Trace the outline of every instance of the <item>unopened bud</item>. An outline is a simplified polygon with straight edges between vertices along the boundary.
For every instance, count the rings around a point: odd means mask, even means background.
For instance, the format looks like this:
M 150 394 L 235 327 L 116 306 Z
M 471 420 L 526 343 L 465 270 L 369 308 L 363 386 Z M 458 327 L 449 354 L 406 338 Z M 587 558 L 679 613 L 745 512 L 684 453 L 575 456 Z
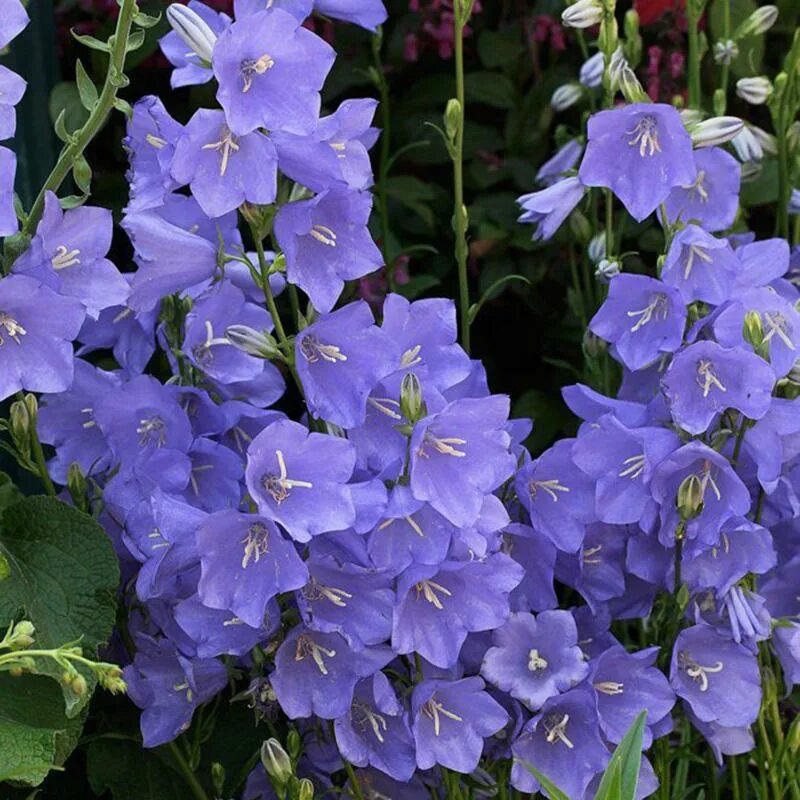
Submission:
M 726 40 L 718 41 L 714 44 L 713 51 L 713 57 L 715 62 L 719 65 L 730 65 L 738 58 L 739 52 L 738 46 L 734 40 L 730 39 Z
M 762 322 L 760 314 L 756 311 L 751 310 L 745 314 L 743 324 L 743 338 L 756 350 L 762 345 L 764 336 Z
M 283 357 L 274 336 L 265 331 L 258 331 L 246 325 L 237 324 L 228 327 L 225 332 L 226 339 L 236 348 L 252 356 L 268 360 Z
M 625 99 L 630 103 L 640 103 L 649 102 L 649 97 L 644 90 L 634 72 L 627 63 L 622 69 L 619 76 L 619 85 Z
M 602 82 L 604 71 L 604 54 L 601 52 L 597 52 L 582 64 L 579 75 L 579 82 L 584 86 L 591 89 L 599 87 Z
M 296 729 L 292 728 L 288 733 L 286 739 L 286 749 L 292 759 L 297 759 L 300 757 L 302 750 L 302 739 L 299 733 Z
M 593 264 L 598 264 L 606 255 L 606 236 L 604 232 L 595 235 L 588 244 L 588 255 Z
M 24 442 L 28 440 L 31 432 L 35 430 L 36 423 L 38 412 L 38 408 L 36 398 L 33 394 L 26 394 L 22 400 L 18 400 L 13 402 L 10 408 L 9 417 L 9 427 L 11 435 L 15 442 Z
M 702 512 L 704 503 L 704 492 L 701 480 L 697 475 L 693 474 L 686 477 L 681 483 L 678 489 L 677 494 L 676 506 L 682 521 L 686 522 L 696 517 Z
M 87 506 L 87 499 L 88 483 L 79 463 L 77 462 L 72 462 L 69 467 L 67 477 L 67 487 L 74 504 L 80 509 L 85 511 Z
M 192 51 L 198 55 L 204 64 L 210 65 L 212 58 L 213 49 L 217 39 L 216 35 L 202 18 L 188 6 L 174 3 L 167 7 L 166 16 L 171 26 Z
M 214 761 L 211 766 L 211 776 L 212 784 L 216 797 L 221 797 L 223 796 L 226 773 L 224 766 L 221 763 Z
M 711 118 L 698 123 L 691 129 L 690 134 L 695 147 L 700 148 L 721 145 L 734 139 L 744 128 L 744 124 L 740 118 L 729 116 L 723 116 Z
M 743 78 L 737 81 L 736 86 L 736 94 L 742 99 L 752 105 L 762 105 L 766 103 L 772 92 L 772 84 L 768 78 L 761 76 Z
M 779 12 L 778 7 L 774 5 L 765 5 L 752 12 L 750 16 L 738 27 L 734 34 L 734 39 L 739 39 L 755 35 L 760 35 L 766 32 L 774 25 L 778 18 Z
M 612 278 L 620 274 L 621 270 L 621 266 L 619 262 L 615 260 L 610 260 L 606 258 L 602 258 L 598 264 L 594 274 L 599 282 L 605 284 L 609 283 Z
M 461 123 L 462 107 L 458 99 L 452 98 L 448 101 L 444 115 L 444 125 L 446 134 L 450 142 L 454 142 L 459 131 Z
M 744 163 L 754 161 L 759 162 L 763 159 L 764 153 L 762 145 L 749 126 L 743 126 L 739 133 L 731 140 L 732 145 L 740 161 Z
M 76 695 L 81 696 L 85 694 L 88 688 L 85 678 L 81 674 L 76 674 L 72 679 L 69 686 Z
M 582 29 L 591 27 L 600 23 L 603 15 L 603 10 L 601 4 L 596 0 L 578 0 L 563 11 L 561 16 L 562 22 L 565 26 Z
M 586 330 L 583 337 L 583 349 L 585 354 L 591 358 L 598 358 L 604 354 L 607 350 L 607 343 L 589 330 Z
M 412 424 L 416 422 L 426 414 L 426 409 L 423 397 L 422 387 L 418 378 L 414 372 L 408 372 L 402 379 L 400 395 L 400 410 L 404 417 Z
M 124 679 L 122 670 L 117 665 L 103 665 L 103 668 L 97 670 L 98 681 L 103 688 L 114 694 L 123 694 L 127 689 L 127 685 Z
M 293 775 L 293 769 L 291 761 L 288 755 L 278 740 L 271 737 L 263 743 L 261 748 L 260 755 L 261 761 L 267 774 L 280 786 L 285 786 Z
M 307 778 L 304 778 L 299 781 L 298 795 L 297 793 L 298 800 L 313 800 L 314 796 L 314 786 L 311 780 Z
M 775 156 L 778 152 L 778 147 L 777 138 L 772 134 L 755 125 L 749 125 L 747 126 L 765 154 Z
M 553 94 L 550 103 L 554 111 L 564 111 L 579 102 L 583 95 L 583 87 L 578 83 L 568 83 L 557 88 Z
M 725 91 L 721 88 L 717 88 L 713 95 L 712 106 L 715 115 L 720 116 L 724 115 L 727 108 L 727 96 Z
M 788 205 L 788 213 L 793 216 L 800 215 L 800 189 L 792 188 Z
M 625 38 L 624 47 L 626 56 L 631 64 L 636 65 L 640 62 L 642 55 L 642 39 L 639 32 L 639 26 L 640 22 L 639 15 L 635 9 L 630 9 L 625 12 L 624 22 Z
M 35 627 L 29 620 L 22 620 L 14 626 L 9 637 L 5 640 L 5 646 L 12 650 L 24 650 L 29 648 L 34 642 Z

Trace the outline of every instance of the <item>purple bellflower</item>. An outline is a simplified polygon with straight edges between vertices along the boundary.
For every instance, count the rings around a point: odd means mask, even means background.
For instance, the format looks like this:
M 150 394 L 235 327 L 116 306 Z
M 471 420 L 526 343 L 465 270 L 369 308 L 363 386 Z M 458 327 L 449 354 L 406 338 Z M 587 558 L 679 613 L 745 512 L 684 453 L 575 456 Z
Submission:
M 24 79 L 6 67 L 0 65 L 0 141 L 13 137 L 16 129 L 16 114 L 15 107 L 24 94 L 27 85 Z
M 317 310 L 326 313 L 332 309 L 340 295 L 345 281 L 359 278 L 376 270 L 383 264 L 383 257 L 372 239 L 367 226 L 372 207 L 372 194 L 335 187 L 321 193 L 309 200 L 298 201 L 282 206 L 275 218 L 275 236 L 286 258 L 287 268 L 287 280 L 303 289 Z
M 233 134 L 228 126 L 224 113 L 220 111 L 201 109 L 190 119 L 176 145 L 170 172 L 179 186 L 188 184 L 199 205 L 209 217 L 215 218 L 235 210 L 245 201 L 258 205 L 268 205 L 275 200 L 277 188 L 277 154 L 271 141 L 262 133 L 254 132 L 239 136 Z
M 637 103 L 620 108 L 598 112 L 589 118 L 587 148 L 579 169 L 579 178 L 584 185 L 610 188 L 637 221 L 643 221 L 668 197 L 673 188 L 690 185 L 697 181 L 697 170 L 694 162 L 691 138 L 684 127 L 678 111 L 670 105 Z
M 314 10 L 320 14 L 336 19 L 347 21 L 374 32 L 387 18 L 387 12 L 382 0 L 314 0 Z
M 568 177 L 554 183 L 542 190 L 519 197 L 517 202 L 523 210 L 517 222 L 536 224 L 533 236 L 534 241 L 551 239 L 568 216 L 583 198 L 586 188 L 578 177 Z
M 244 135 L 260 127 L 300 134 L 312 133 L 321 108 L 319 91 L 334 61 L 334 51 L 325 41 L 301 26 L 296 18 L 279 8 L 257 12 L 234 23 L 219 36 L 214 47 L 212 60 L 214 72 L 219 84 L 217 98 L 225 113 L 230 130 L 236 135 Z
M 4 48 L 20 33 L 25 29 L 29 22 L 29 18 L 25 9 L 20 0 L 0 0 L 0 49 Z
M 14 187 L 17 163 L 16 154 L 8 148 L 0 146 L 0 236 L 8 236 L 14 234 L 18 231 L 19 225 L 14 204 Z

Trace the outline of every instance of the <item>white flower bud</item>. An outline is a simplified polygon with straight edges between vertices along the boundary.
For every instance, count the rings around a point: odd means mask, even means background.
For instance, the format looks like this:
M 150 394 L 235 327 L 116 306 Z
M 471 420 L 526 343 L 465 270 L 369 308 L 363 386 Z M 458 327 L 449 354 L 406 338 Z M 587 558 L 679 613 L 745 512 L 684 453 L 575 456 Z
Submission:
M 650 102 L 650 98 L 646 93 L 637 78 L 633 70 L 626 64 L 621 71 L 619 77 L 619 85 L 623 95 L 629 103 L 635 103 Z
M 734 139 L 744 127 L 742 120 L 736 117 L 725 116 L 711 118 L 698 123 L 689 131 L 695 147 L 700 148 L 721 145 Z
M 772 91 L 772 84 L 768 78 L 761 76 L 743 78 L 737 81 L 736 86 L 736 93 L 740 98 L 753 105 L 762 105 L 767 102 Z
M 788 206 L 788 213 L 791 215 L 800 215 L 800 189 L 792 188 L 790 199 Z
M 599 24 L 602 18 L 602 7 L 597 0 L 578 0 L 562 12 L 562 21 L 565 26 L 576 28 L 588 28 L 593 26 Z
M 553 94 L 551 100 L 551 107 L 556 111 L 564 111 L 579 102 L 583 95 L 583 88 L 580 84 L 574 83 L 570 83 L 557 88 Z
M 604 257 L 598 264 L 594 274 L 597 279 L 600 283 L 608 283 L 614 277 L 620 274 L 621 270 L 621 266 L 619 262 L 615 260 L 610 260 Z
M 195 11 L 184 5 L 174 3 L 168 6 L 166 13 L 167 18 L 172 28 L 191 49 L 195 53 L 205 62 L 210 64 L 213 50 L 217 37 L 208 25 Z
M 595 235 L 588 244 L 588 255 L 592 263 L 598 264 L 606 255 L 606 234 L 603 232 Z
M 228 327 L 225 332 L 226 339 L 236 348 L 254 357 L 265 359 L 270 359 L 282 357 L 276 341 L 270 334 L 264 331 L 258 331 L 246 325 L 237 324 Z
M 612 55 L 609 67 L 609 73 L 612 87 L 614 90 L 619 89 L 622 71 L 626 68 L 629 68 L 629 64 L 625 56 L 621 47 L 618 47 Z
M 739 50 L 738 46 L 734 40 L 729 39 L 722 41 L 717 41 L 714 45 L 713 51 L 714 55 L 714 61 L 719 65 L 730 65 L 735 61 L 739 54 Z
M 763 171 L 763 164 L 759 161 L 750 161 L 742 163 L 741 167 L 741 183 L 751 183 L 759 179 Z
M 773 5 L 766 5 L 759 8 L 750 15 L 739 27 L 735 33 L 735 38 L 739 39 L 750 36 L 764 34 L 776 23 L 779 13 L 777 6 Z
M 764 153 L 762 146 L 749 126 L 743 126 L 739 134 L 732 139 L 731 142 L 735 150 L 740 161 L 744 163 L 752 161 L 762 161 Z
M 590 89 L 597 88 L 601 85 L 604 71 L 604 53 L 598 52 L 585 61 L 580 70 L 579 80 L 582 85 Z
M 765 154 L 775 156 L 778 152 L 778 146 L 777 139 L 774 135 L 767 132 L 757 126 L 748 123 L 748 127 L 755 138 L 758 142 Z

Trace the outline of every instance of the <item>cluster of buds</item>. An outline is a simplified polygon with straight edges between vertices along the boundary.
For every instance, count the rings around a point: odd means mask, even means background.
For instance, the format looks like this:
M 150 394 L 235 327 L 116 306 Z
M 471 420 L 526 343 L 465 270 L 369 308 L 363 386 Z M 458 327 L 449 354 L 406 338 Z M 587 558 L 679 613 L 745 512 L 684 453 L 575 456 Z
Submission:
M 295 772 L 295 765 L 302 749 L 302 743 L 299 735 L 296 730 L 291 730 L 287 737 L 287 744 L 288 752 L 277 739 L 271 738 L 265 741 L 262 745 L 260 753 L 261 762 L 278 798 L 282 800 L 314 800 L 314 785 L 308 778 L 297 779 Z

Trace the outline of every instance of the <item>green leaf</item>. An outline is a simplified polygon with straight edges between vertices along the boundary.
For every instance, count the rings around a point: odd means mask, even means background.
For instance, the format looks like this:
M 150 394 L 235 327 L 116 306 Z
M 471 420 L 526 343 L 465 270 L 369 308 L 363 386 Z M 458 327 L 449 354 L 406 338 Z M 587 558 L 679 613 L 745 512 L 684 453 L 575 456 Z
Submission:
M 155 26 L 160 22 L 162 17 L 161 12 L 154 16 L 155 15 L 150 15 L 140 11 L 133 16 L 133 22 L 141 28 L 151 28 Z
M 647 713 L 645 709 L 639 714 L 616 749 L 604 774 L 597 792 L 594 800 L 635 800 L 642 757 L 642 743 Z
M 552 800 L 570 800 L 570 798 L 561 790 L 550 779 L 529 763 L 523 760 L 517 760 L 523 767 L 530 772 L 547 792 Z
M 465 75 L 465 91 L 467 101 L 475 102 L 502 109 L 513 109 L 519 102 L 518 94 L 511 80 L 504 75 L 493 72 L 476 72 Z
M 119 579 L 118 562 L 110 541 L 102 527 L 90 516 L 54 498 L 44 497 L 28 497 L 5 509 L 0 524 L 0 550 L 10 566 L 11 574 L 3 583 L 3 591 L 0 597 L 0 629 L 22 615 L 34 624 L 36 647 L 46 649 L 55 648 L 78 640 L 88 658 L 96 655 L 98 646 L 109 639 L 115 619 L 115 594 Z M 68 716 L 74 716 L 89 699 L 90 691 L 78 696 L 64 686 Z M 58 678 L 62 670 L 50 659 L 37 659 L 37 671 Z M 94 684 L 92 675 L 82 671 L 91 689 Z
M 160 758 L 156 751 L 143 749 L 138 742 L 117 739 L 97 739 L 89 744 L 87 751 L 87 772 L 90 785 L 98 796 L 108 791 L 115 800 L 154 800 L 164 798 L 172 800 L 188 800 L 192 797 L 181 777 Z
M 6 673 L 0 673 L 0 781 L 12 780 L 34 785 L 40 783 L 53 767 L 60 766 L 77 743 L 83 720 L 79 718 L 69 719 L 65 716 L 60 692 L 57 685 L 48 678 L 30 675 L 13 678 Z
M 399 175 L 390 177 L 386 180 L 386 191 L 389 197 L 418 214 L 430 228 L 434 227 L 435 221 L 433 209 L 430 204 L 436 197 L 434 188 L 418 178 L 410 175 Z
M 90 193 L 91 187 L 92 171 L 90 166 L 85 157 L 81 154 L 75 161 L 72 172 L 75 183 L 82 192 L 87 195 Z
M 83 66 L 79 58 L 76 62 L 76 83 L 80 99 L 83 106 L 87 111 L 91 111 L 97 103 L 99 95 L 96 87 Z
M 73 29 L 70 30 L 71 34 L 78 42 L 91 49 L 107 53 L 110 53 L 110 48 L 107 42 L 101 41 L 92 36 L 80 34 Z
M 56 125 L 58 134 L 60 139 L 65 140 L 64 133 L 71 134 L 82 127 L 88 117 L 88 111 L 84 108 L 77 85 L 73 82 L 62 82 L 53 87 L 49 99 L 49 111 L 51 118 Z M 63 132 L 58 131 L 59 126 Z
M 142 29 L 131 31 L 127 43 L 126 52 L 132 52 L 140 48 L 145 43 L 146 32 Z

